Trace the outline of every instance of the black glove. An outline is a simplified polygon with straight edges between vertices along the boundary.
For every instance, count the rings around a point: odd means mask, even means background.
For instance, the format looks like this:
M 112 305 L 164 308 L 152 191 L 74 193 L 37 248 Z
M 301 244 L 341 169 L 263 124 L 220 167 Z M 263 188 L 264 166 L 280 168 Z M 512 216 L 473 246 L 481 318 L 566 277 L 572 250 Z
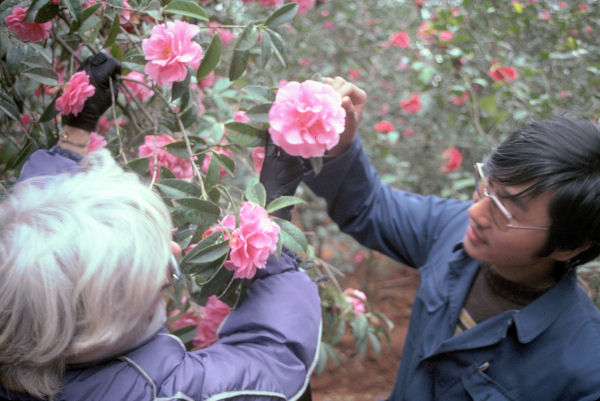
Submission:
M 302 160 L 299 156 L 291 156 L 282 149 L 274 144 L 267 133 L 267 139 L 265 147 L 265 157 L 260 174 L 260 181 L 266 189 L 267 204 L 273 200 L 281 196 L 293 196 L 304 175 L 304 170 Z M 271 214 L 289 221 L 291 218 L 291 212 L 293 205 L 277 210 Z
M 83 110 L 75 116 L 71 114 L 62 117 L 62 123 L 89 131 L 95 131 L 99 119 L 102 115 L 112 104 L 112 96 L 110 90 L 110 81 L 111 79 L 115 98 L 118 93 L 118 83 L 116 79 L 121 72 L 121 66 L 119 62 L 111 56 L 101 52 L 93 56 L 86 58 L 81 64 L 78 71 L 85 71 L 90 78 L 90 83 L 96 88 L 94 94 L 86 100 Z

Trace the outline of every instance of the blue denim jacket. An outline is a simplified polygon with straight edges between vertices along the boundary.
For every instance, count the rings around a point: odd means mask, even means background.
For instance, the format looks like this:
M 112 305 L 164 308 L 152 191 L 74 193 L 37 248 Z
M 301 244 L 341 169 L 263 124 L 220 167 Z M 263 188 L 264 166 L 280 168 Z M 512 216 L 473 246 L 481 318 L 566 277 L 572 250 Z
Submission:
M 343 231 L 351 235 L 362 244 L 385 254 L 396 260 L 419 269 L 421 279 L 412 311 L 410 324 L 396 381 L 389 400 L 427 401 L 432 400 L 529 400 L 559 401 L 600 399 L 600 312 L 577 282 L 575 274 L 568 274 L 553 288 L 521 310 L 508 311 L 480 323 L 473 328 L 455 336 L 454 332 L 461 309 L 480 264 L 465 253 L 461 242 L 469 220 L 467 212 L 471 203 L 430 196 L 426 197 L 392 189 L 380 181 L 357 140 L 346 153 L 326 164 L 319 175 L 306 177 L 305 181 L 314 192 L 326 198 L 329 213 Z

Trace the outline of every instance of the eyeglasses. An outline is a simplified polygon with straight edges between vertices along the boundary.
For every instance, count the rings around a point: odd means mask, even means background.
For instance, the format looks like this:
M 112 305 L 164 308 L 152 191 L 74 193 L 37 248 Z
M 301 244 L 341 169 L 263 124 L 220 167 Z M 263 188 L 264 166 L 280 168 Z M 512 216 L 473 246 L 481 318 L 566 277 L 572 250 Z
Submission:
M 183 275 L 181 271 L 178 263 L 174 255 L 171 252 L 169 260 L 169 269 L 170 279 L 166 284 L 161 287 L 161 291 L 162 291 L 169 287 L 174 285 L 179 282 L 183 279 Z
M 550 227 L 543 227 L 521 226 L 512 223 L 513 216 L 501 202 L 495 194 L 490 194 L 489 189 L 489 184 L 487 179 L 483 172 L 483 163 L 478 163 L 474 165 L 475 171 L 474 177 L 475 181 L 475 188 L 477 195 L 481 198 L 485 197 L 490 199 L 492 204 L 490 207 L 490 212 L 493 220 L 498 227 L 503 231 L 508 231 L 509 228 L 518 229 L 546 231 L 550 229 Z

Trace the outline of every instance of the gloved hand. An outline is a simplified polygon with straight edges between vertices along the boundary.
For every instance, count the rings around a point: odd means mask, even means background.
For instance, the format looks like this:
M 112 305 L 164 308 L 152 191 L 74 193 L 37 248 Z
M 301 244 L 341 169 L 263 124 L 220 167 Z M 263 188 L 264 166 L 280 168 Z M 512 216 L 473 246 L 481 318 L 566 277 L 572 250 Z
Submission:
M 265 146 L 265 157 L 260 174 L 260 181 L 266 189 L 267 204 L 273 200 L 281 196 L 293 196 L 304 174 L 304 169 L 302 159 L 298 156 L 292 156 L 273 143 L 268 134 Z M 277 210 L 271 214 L 289 221 L 291 218 L 291 212 L 293 205 Z
M 121 66 L 118 60 L 101 52 L 93 56 L 86 58 L 81 64 L 78 71 L 85 71 L 90 78 L 90 82 L 96 89 L 93 95 L 85 101 L 83 110 L 75 116 L 71 114 L 62 117 L 62 123 L 89 131 L 95 131 L 99 119 L 102 115 L 112 104 L 112 96 L 110 90 L 110 81 L 111 79 L 115 97 L 118 95 L 118 83 L 116 78 L 121 72 Z

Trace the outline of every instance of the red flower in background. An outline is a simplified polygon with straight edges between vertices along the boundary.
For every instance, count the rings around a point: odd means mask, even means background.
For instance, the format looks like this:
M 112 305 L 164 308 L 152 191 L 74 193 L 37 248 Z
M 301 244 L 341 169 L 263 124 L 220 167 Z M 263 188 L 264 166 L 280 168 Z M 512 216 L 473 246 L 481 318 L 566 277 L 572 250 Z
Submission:
M 447 160 L 440 163 L 440 172 L 445 173 L 453 172 L 459 169 L 461 165 L 462 161 L 462 156 L 459 150 L 455 147 L 452 147 L 445 150 L 441 155 Z
M 418 113 L 421 109 L 420 95 L 417 93 L 413 93 L 409 99 L 407 100 L 401 100 L 400 103 L 401 108 L 406 112 L 410 114 L 414 114 Z
M 394 131 L 395 129 L 394 125 L 390 122 L 386 120 L 382 120 L 375 125 L 374 128 L 376 131 L 386 133 Z
M 513 67 L 503 66 L 499 64 L 493 64 L 488 73 L 494 81 L 507 82 L 514 81 L 517 77 L 517 72 Z
M 401 31 L 390 35 L 390 41 L 393 46 L 396 46 L 402 48 L 408 48 L 410 44 L 410 38 L 407 32 L 405 31 Z

